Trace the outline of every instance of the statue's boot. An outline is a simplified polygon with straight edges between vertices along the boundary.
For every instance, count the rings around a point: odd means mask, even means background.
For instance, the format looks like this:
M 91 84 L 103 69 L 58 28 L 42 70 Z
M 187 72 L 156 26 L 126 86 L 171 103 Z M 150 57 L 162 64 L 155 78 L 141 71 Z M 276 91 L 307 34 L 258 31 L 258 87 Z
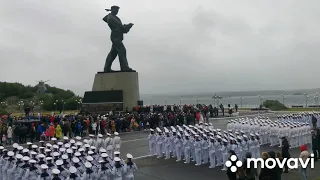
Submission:
M 125 68 L 121 69 L 121 71 L 126 72 L 136 72 L 136 71 L 128 67 L 129 68 Z

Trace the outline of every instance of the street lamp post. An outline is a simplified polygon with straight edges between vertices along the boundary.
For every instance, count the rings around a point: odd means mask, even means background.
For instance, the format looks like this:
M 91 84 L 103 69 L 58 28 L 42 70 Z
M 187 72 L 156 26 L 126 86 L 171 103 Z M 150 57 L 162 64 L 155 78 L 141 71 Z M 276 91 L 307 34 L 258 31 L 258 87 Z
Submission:
M 200 98 L 196 97 L 197 106 L 199 103 L 199 99 Z
M 40 100 L 39 104 L 40 106 L 39 112 L 40 111 L 39 113 L 42 114 L 43 104 L 44 103 L 43 100 Z
M 62 101 L 62 112 L 64 112 L 64 106 L 66 102 L 63 100 Z
M 309 96 L 305 93 L 304 92 L 305 100 L 305 106 L 307 109 L 308 105 L 308 98 Z
M 263 103 L 263 97 L 259 95 L 258 98 L 259 96 L 260 101 L 260 105 L 264 104 Z
M 242 106 L 244 98 L 242 96 L 241 98 L 240 106 L 242 109 Z
M 165 104 L 167 107 L 167 98 L 165 98 Z
M 152 104 L 152 98 L 150 96 L 149 101 L 149 106 L 153 105 Z
M 182 97 L 180 95 L 179 99 L 180 103 L 180 108 L 182 104 Z
M 282 103 L 285 107 L 285 101 L 286 97 L 282 94 L 281 95 L 282 99 Z
M 23 101 L 19 101 L 18 104 L 20 108 L 21 113 L 23 114 L 23 110 L 24 102 Z

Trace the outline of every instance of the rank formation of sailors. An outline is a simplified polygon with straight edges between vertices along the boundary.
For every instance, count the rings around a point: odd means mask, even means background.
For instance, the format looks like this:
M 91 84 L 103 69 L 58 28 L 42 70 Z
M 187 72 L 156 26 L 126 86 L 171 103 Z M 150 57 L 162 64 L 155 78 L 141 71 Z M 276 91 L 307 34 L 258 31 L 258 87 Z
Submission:
M 268 118 L 264 117 L 257 117 L 253 119 L 244 118 L 232 120 L 228 122 L 227 129 L 228 131 L 233 132 L 237 135 L 241 134 L 241 135 L 245 134 L 246 135 L 255 133 L 259 134 L 260 141 L 262 145 L 270 144 L 270 146 L 277 146 L 282 147 L 282 138 L 286 137 L 289 142 L 291 148 L 299 147 L 304 144 L 308 144 L 312 142 L 311 135 L 311 122 L 310 124 L 311 118 L 308 116 L 304 116 L 280 115 L 277 120 L 273 121 Z
M 81 137 L 76 137 L 76 140 L 64 137 L 64 142 L 58 142 L 56 138 L 52 138 L 52 142 L 47 144 L 43 141 L 40 141 L 40 145 L 38 146 L 29 142 L 27 143 L 28 147 L 24 148 L 16 143 L 13 146 L 13 150 L 9 151 L 2 146 L 0 146 L 0 180 L 134 180 L 134 172 L 138 170 L 136 164 L 132 161 L 134 157 L 130 154 L 127 154 L 127 162 L 120 158 L 120 145 L 113 144 L 112 146 L 108 148 L 109 144 L 105 144 L 105 142 L 110 143 L 120 140 L 116 132 L 115 138 L 111 138 L 109 133 L 106 140 L 101 139 L 103 136 L 99 134 L 96 140 L 90 134 L 90 139 L 81 141 Z
M 201 123 L 194 126 L 191 125 L 187 126 L 186 125 L 167 128 L 164 128 L 164 133 L 160 128 L 150 129 L 150 133 L 148 137 L 149 141 L 149 151 L 150 155 L 160 158 L 164 157 L 165 159 L 176 158 L 178 163 L 183 160 L 186 164 L 192 161 L 197 166 L 204 164 L 209 164 L 209 168 L 214 168 L 217 166 L 222 166 L 222 170 L 226 170 L 225 162 L 228 160 L 228 154 L 229 150 L 233 150 L 235 152 L 239 159 L 244 159 L 247 152 L 251 153 L 253 158 L 260 158 L 260 145 L 270 144 L 270 146 L 277 146 L 282 147 L 282 138 L 286 137 L 290 142 L 291 147 L 298 147 L 303 144 L 311 143 L 311 131 L 309 123 L 300 121 L 300 119 L 281 118 L 289 116 L 279 116 L 277 121 L 272 121 L 267 117 L 256 117 L 252 119 L 246 118 L 235 119 L 228 122 L 227 131 L 213 128 L 212 124 L 203 124 Z
M 245 153 L 249 151 L 256 157 L 258 157 L 260 153 L 260 143 L 259 134 L 250 134 L 250 139 L 244 134 L 235 133 L 224 131 L 220 129 L 213 129 L 213 126 L 209 123 L 201 124 L 193 126 L 192 125 L 186 126 L 187 125 L 172 127 L 168 128 L 164 128 L 164 133 L 160 128 L 156 128 L 156 131 L 151 129 L 148 137 L 149 141 L 149 147 L 150 155 L 154 156 L 155 155 L 159 158 L 165 157 L 165 159 L 176 158 L 177 163 L 183 160 L 186 164 L 193 162 L 198 166 L 205 164 L 209 164 L 209 168 L 214 168 L 217 166 L 221 166 L 223 170 L 227 170 L 225 163 L 228 159 L 229 150 L 233 150 L 241 160 L 245 157 Z

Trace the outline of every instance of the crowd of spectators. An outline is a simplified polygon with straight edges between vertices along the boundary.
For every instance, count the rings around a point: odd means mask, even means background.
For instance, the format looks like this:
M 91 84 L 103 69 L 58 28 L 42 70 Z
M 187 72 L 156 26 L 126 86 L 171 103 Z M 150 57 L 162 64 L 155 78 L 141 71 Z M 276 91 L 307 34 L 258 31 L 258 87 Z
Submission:
M 102 134 L 119 132 L 142 131 L 151 128 L 162 127 L 166 127 L 185 124 L 189 125 L 193 125 L 198 122 L 206 122 L 208 118 L 218 116 L 218 112 L 211 105 L 207 106 L 198 104 L 200 105 L 168 106 L 160 106 L 160 105 L 137 107 L 130 112 L 111 112 L 100 114 L 95 114 L 84 112 L 74 115 L 49 115 L 27 114 L 23 117 L 13 116 L 12 115 L 2 116 L 0 120 L 0 126 L 1 144 L 12 144 L 13 142 L 26 143 L 29 138 L 31 143 L 35 140 L 48 140 L 53 137 L 60 138 L 64 136 L 74 137 L 77 136 L 85 136 L 89 134 Z

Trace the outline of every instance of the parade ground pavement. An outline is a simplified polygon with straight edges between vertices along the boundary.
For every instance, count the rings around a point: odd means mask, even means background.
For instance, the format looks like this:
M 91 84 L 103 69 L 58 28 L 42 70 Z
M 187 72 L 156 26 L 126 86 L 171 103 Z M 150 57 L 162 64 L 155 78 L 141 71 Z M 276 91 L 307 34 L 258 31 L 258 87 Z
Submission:
M 163 159 L 158 159 L 155 157 L 150 157 L 148 151 L 148 139 L 147 139 L 149 132 L 147 131 L 140 131 L 138 132 L 124 133 L 120 135 L 122 140 L 121 151 L 121 157 L 125 159 L 126 154 L 129 153 L 134 156 L 134 161 L 137 165 L 139 171 L 135 173 L 135 179 L 140 180 L 176 180 L 174 179 L 193 180 L 195 179 L 200 180 L 210 180 L 214 179 L 223 180 L 227 180 L 226 171 L 221 171 L 221 167 L 217 167 L 213 169 L 209 169 L 209 164 L 204 165 L 200 166 L 195 166 L 193 162 L 189 164 L 185 164 L 182 162 L 176 162 L 174 158 L 167 160 Z M 229 118 L 219 118 L 217 119 L 211 119 L 210 121 L 214 126 L 214 128 L 225 130 Z M 288 174 L 282 174 L 282 180 L 301 180 L 300 175 L 298 170 L 290 170 Z M 318 177 L 320 177 L 320 171 L 317 171 L 317 166 L 320 166 L 320 162 L 315 162 L 315 169 L 309 171 L 309 179 L 314 180 Z M 261 146 L 261 152 L 267 152 L 272 150 L 276 152 L 281 152 L 281 148 L 277 147 Z M 299 157 L 299 148 L 293 148 L 295 149 L 290 149 L 291 157 Z M 260 114 L 266 117 L 271 117 L 269 118 L 273 120 L 277 118 L 274 113 L 270 113 L 268 114 Z M 243 116 L 256 117 L 251 114 L 243 114 L 239 116 Z M 11 149 L 10 146 L 6 148 Z

